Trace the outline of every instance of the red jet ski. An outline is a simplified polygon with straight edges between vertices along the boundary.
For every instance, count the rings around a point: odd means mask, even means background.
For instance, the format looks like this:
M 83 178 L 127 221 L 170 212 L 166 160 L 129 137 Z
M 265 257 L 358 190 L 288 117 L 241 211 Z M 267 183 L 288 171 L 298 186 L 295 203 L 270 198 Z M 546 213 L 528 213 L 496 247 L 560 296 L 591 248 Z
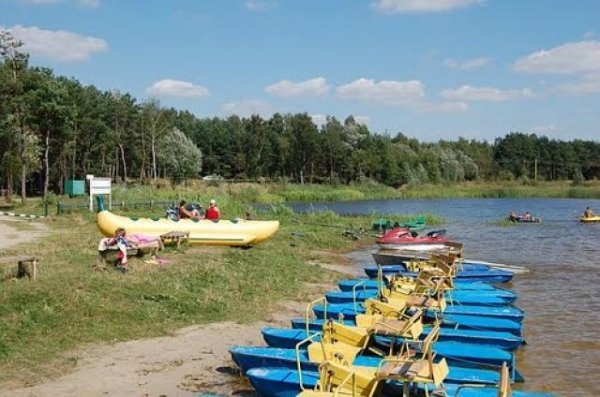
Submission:
M 376 241 L 382 248 L 389 249 L 396 249 L 422 251 L 439 250 L 445 248 L 445 243 L 449 240 L 445 236 L 445 230 L 430 231 L 426 236 L 419 236 L 416 232 L 412 232 L 408 229 L 404 228 L 394 228 L 386 233 Z

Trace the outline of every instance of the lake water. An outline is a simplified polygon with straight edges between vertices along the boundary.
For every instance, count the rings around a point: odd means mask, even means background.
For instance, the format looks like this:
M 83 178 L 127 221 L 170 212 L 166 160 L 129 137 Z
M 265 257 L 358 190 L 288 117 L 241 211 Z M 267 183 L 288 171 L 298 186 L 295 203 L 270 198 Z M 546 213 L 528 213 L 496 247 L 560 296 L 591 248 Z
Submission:
M 600 224 L 582 224 L 576 220 L 586 207 L 590 206 L 600 212 L 600 200 L 556 199 L 441 199 L 437 200 L 379 200 L 314 204 L 297 203 L 290 206 L 298 211 L 327 209 L 346 214 L 368 214 L 377 213 L 400 214 L 434 213 L 443 216 L 447 223 L 436 227 L 446 229 L 449 238 L 465 243 L 465 254 L 468 258 L 528 266 L 532 273 L 517 276 L 509 286 L 520 294 L 516 305 L 527 312 L 524 324 L 527 343 L 517 354 L 517 367 L 525 376 L 524 390 L 552 391 L 561 396 L 600 396 L 600 356 Z M 514 226 L 500 226 L 493 223 L 505 217 L 512 210 L 519 212 L 528 211 L 544 220 L 542 224 L 521 224 Z M 356 255 L 367 259 L 374 246 Z

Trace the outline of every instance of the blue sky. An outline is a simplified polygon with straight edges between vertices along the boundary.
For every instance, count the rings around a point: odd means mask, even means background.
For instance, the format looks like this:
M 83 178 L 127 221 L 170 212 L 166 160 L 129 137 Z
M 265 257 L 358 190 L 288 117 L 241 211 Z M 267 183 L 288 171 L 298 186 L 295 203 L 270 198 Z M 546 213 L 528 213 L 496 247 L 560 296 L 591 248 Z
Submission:
M 401 133 L 427 141 L 463 137 L 491 140 L 512 131 L 532 132 L 562 139 L 600 139 L 600 1 L 584 0 L 169 0 L 0 0 L 0 26 L 25 41 L 34 65 L 49 66 L 59 73 L 103 89 L 118 89 L 132 94 L 141 101 L 154 96 L 164 105 L 189 110 L 200 117 L 258 113 L 266 117 L 275 112 L 307 112 L 318 122 L 330 114 L 342 119 L 351 113 L 376 132 Z

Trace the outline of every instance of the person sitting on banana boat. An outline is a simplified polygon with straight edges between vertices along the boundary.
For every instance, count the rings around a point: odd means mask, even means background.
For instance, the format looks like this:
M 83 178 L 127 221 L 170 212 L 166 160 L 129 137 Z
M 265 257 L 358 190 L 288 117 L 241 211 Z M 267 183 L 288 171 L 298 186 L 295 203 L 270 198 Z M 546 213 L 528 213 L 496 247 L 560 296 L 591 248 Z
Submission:
M 198 210 L 194 208 L 190 209 L 187 208 L 185 200 L 180 200 L 178 211 L 179 219 L 198 219 L 196 220 L 204 219 L 202 215 Z
M 590 218 L 595 216 L 593 210 L 588 206 L 585 210 L 583 214 L 583 217 L 586 218 Z
M 213 199 L 211 199 L 209 205 L 209 206 L 206 210 L 205 214 L 205 218 L 210 220 L 217 221 L 219 220 L 220 216 L 220 211 L 216 204 L 216 201 Z

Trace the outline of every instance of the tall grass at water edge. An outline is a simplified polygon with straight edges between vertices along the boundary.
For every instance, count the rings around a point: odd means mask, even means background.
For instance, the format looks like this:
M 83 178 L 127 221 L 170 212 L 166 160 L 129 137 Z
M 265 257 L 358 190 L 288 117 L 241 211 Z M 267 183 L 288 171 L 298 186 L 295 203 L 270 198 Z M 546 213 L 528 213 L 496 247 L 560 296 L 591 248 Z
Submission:
M 198 202 L 206 206 L 210 199 L 216 199 L 222 211 L 235 216 L 243 216 L 252 204 L 277 204 L 296 201 L 303 202 L 316 202 L 382 199 L 432 199 L 455 198 L 567 198 L 600 199 L 600 182 L 594 180 L 575 187 L 569 181 L 546 182 L 532 182 L 525 184 L 516 181 L 494 182 L 469 182 L 443 185 L 435 184 L 407 185 L 397 189 L 379 184 L 323 185 L 315 185 L 236 183 L 190 181 L 183 185 L 171 186 L 166 180 L 154 185 L 134 185 L 126 187 L 115 185 L 113 191 L 113 205 L 117 208 L 121 207 L 125 208 L 139 202 L 168 201 L 175 203 L 182 199 L 191 202 Z M 50 196 L 49 214 L 55 213 L 56 201 L 60 201 L 68 207 L 79 204 L 81 212 L 87 203 L 85 198 L 70 199 L 65 196 Z M 25 205 L 16 202 L 15 211 L 28 213 L 41 214 L 43 204 L 39 198 L 29 199 Z M 152 215 L 157 216 L 164 216 L 164 208 L 157 206 Z

